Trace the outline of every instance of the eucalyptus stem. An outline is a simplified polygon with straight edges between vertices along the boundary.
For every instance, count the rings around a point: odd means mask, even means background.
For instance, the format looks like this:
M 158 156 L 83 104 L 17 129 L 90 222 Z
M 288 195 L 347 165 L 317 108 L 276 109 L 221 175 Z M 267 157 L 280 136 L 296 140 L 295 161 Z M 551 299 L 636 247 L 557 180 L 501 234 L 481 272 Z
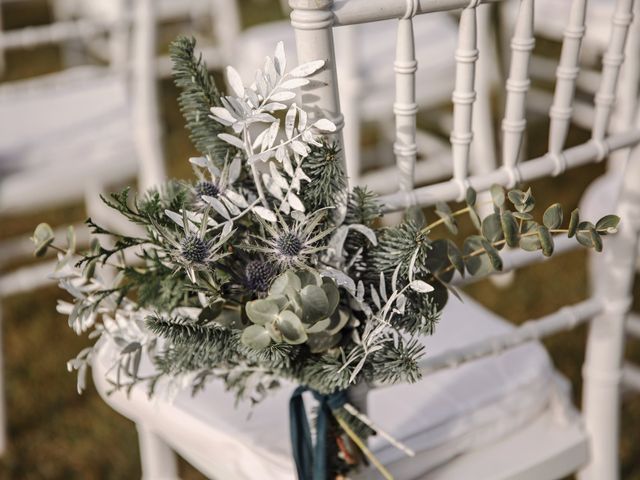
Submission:
M 480 255 L 487 252 L 485 248 L 481 248 L 462 256 L 463 260 Z M 569 229 L 550 229 L 548 233 L 560 234 L 564 233 L 568 233 Z M 454 265 L 450 265 L 444 269 L 437 272 L 434 276 L 443 274 L 448 272 L 454 269 Z M 506 244 L 506 240 L 502 239 L 491 243 L 492 247 L 498 247 L 502 246 Z M 537 231 L 529 231 L 531 232 L 522 233 L 520 236 L 523 237 L 539 235 Z M 589 230 L 580 230 L 575 233 L 589 233 Z M 595 230 L 600 233 L 607 230 L 602 228 L 601 230 Z
M 427 233 L 434 228 L 442 224 L 445 222 L 444 218 L 440 218 L 440 219 L 424 227 L 420 232 L 425 234 Z M 468 206 L 462 209 L 451 213 L 451 216 L 454 217 L 459 216 L 466 213 L 470 211 L 471 207 Z

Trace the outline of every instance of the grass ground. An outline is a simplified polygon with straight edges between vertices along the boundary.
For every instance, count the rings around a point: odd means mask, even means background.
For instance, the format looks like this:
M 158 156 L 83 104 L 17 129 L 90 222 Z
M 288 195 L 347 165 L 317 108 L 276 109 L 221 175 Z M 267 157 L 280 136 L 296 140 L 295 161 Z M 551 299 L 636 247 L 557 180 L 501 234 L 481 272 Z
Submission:
M 0 461 L 0 479 L 131 479 L 140 477 L 137 441 L 134 425 L 108 408 L 91 387 L 83 396 L 76 395 L 74 375 L 67 373 L 64 363 L 88 343 L 87 338 L 75 336 L 66 326 L 65 318 L 55 313 L 55 304 L 60 292 L 55 287 L 3 300 L 2 307 L 10 444 L 8 452 Z M 466 288 L 468 293 L 493 310 L 517 323 L 549 313 L 565 304 L 579 301 L 587 296 L 585 251 L 575 251 L 548 262 L 520 270 L 514 283 L 506 289 L 499 289 L 486 280 Z M 166 149 L 171 175 L 179 177 L 189 176 L 186 158 L 194 153 L 185 133 L 175 100 L 177 92 L 170 82 L 163 82 L 161 90 Z M 542 203 L 561 202 L 566 209 L 574 209 L 584 188 L 604 170 L 602 164 L 574 170 L 567 176 L 533 184 L 534 191 Z M 624 480 L 640 480 L 640 395 L 627 397 L 623 410 L 621 454 Z M 558 369 L 572 381 L 576 403 L 580 401 L 580 367 L 584 354 L 585 328 L 569 334 L 562 334 L 545 341 Z M 67 208 L 40 212 L 27 216 L 0 218 L 0 239 L 19 234 L 28 234 L 39 221 L 61 225 L 82 220 L 86 214 L 80 205 L 72 205 Z M 60 64 L 59 52 L 54 49 L 41 49 L 31 52 L 9 55 L 6 81 L 57 69 Z M 39 1 L 35 8 L 5 7 L 5 27 L 45 22 L 47 18 L 44 2 Z M 272 0 L 243 0 L 245 25 L 280 15 Z M 545 147 L 545 123 L 538 123 L 531 133 L 529 155 L 540 154 Z M 204 478 L 183 461 L 181 471 L 183 479 Z M 629 342 L 628 357 L 640 362 L 640 342 Z M 585 132 L 573 132 L 574 142 L 582 138 Z M 634 295 L 640 307 L 640 290 Z

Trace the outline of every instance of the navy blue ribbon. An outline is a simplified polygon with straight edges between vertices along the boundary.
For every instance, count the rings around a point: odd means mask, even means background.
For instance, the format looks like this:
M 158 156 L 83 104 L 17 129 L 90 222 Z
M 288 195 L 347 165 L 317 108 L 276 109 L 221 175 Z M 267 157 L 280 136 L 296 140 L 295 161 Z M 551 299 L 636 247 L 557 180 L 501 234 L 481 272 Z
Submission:
M 342 407 L 348 401 L 346 390 L 340 391 L 327 395 L 321 394 L 305 386 L 299 386 L 294 392 L 290 400 L 290 431 L 293 454 L 299 480 L 328 480 L 327 459 L 327 429 L 332 411 Z M 311 391 L 315 399 L 319 402 L 318 415 L 316 423 L 316 443 L 315 448 L 312 443 L 311 433 L 302 395 L 306 391 Z

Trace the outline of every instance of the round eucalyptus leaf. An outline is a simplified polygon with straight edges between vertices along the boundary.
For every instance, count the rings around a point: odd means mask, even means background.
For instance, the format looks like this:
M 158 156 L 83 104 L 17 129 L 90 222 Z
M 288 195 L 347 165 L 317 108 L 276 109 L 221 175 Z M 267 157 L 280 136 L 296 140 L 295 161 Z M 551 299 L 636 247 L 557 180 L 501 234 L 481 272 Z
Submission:
M 275 279 L 271 285 L 269 292 L 270 295 L 279 294 L 286 294 L 287 291 L 291 290 L 295 291 L 299 291 L 302 287 L 300 278 L 291 270 L 288 270 L 282 274 Z
M 475 208 L 471 207 L 470 208 L 468 212 L 468 213 L 471 220 L 476 229 L 480 231 L 481 229 L 481 220 Z
M 336 334 L 346 326 L 349 321 L 350 317 L 349 313 L 345 311 L 340 309 L 335 311 L 330 318 L 331 322 L 330 326 L 325 330 L 329 334 Z
M 603 248 L 603 244 L 602 239 L 599 233 L 594 229 L 593 228 L 590 232 L 591 237 L 595 252 L 601 252 Z
M 468 206 L 472 207 L 475 206 L 477 199 L 477 192 L 473 188 L 469 186 L 466 191 L 465 200 Z
M 308 285 L 301 290 L 300 297 L 302 302 L 303 312 L 302 320 L 306 323 L 317 320 L 320 318 L 328 316 L 332 312 L 329 312 L 329 299 L 322 288 L 314 285 Z
M 530 221 L 534 218 L 533 217 L 531 214 L 522 212 L 512 212 L 512 215 L 516 218 L 520 220 L 526 221 Z
M 283 338 L 281 333 L 277 327 L 275 321 L 265 324 L 264 327 L 269 334 L 273 341 L 279 343 L 283 341 Z
M 579 223 L 580 223 L 579 211 L 578 207 L 571 212 L 570 220 L 568 228 L 568 236 L 569 238 L 573 237 L 576 233 L 578 228 Z
M 497 207 L 503 207 L 505 200 L 505 193 L 504 189 L 501 185 L 495 184 L 491 186 L 490 191 L 493 203 Z
M 443 310 L 448 301 L 449 296 L 449 292 L 446 286 L 442 283 L 438 281 L 433 282 L 434 291 L 429 294 L 429 298 L 437 310 Z
M 331 322 L 330 318 L 325 318 L 316 322 L 309 326 L 305 326 L 305 331 L 308 333 L 306 334 L 323 332 L 324 331 L 330 326 Z
M 513 215 L 510 211 L 504 211 L 500 217 L 501 226 L 504 237 L 508 246 L 510 247 L 514 247 L 518 246 L 519 236 L 519 229 L 517 221 Z
M 613 215 L 606 215 L 599 220 L 596 224 L 596 229 L 600 235 L 604 235 L 612 233 L 616 233 L 620 221 L 620 217 Z
M 530 235 L 526 236 L 521 236 L 519 243 L 520 248 L 526 251 L 535 251 L 540 249 L 541 245 L 539 237 L 536 235 Z
M 259 325 L 263 325 L 274 320 L 277 316 L 279 312 L 278 304 L 268 299 L 260 299 L 247 302 L 245 309 L 247 316 L 252 322 Z
M 340 300 L 340 295 L 339 290 L 335 283 L 330 279 L 325 277 L 323 280 L 322 288 L 329 302 L 328 313 L 330 315 L 334 312 L 338 305 Z
M 470 236 L 465 240 L 463 250 L 465 257 L 465 265 L 468 272 L 472 275 L 486 275 L 492 271 L 492 267 L 488 257 L 484 250 L 482 243 L 485 239 L 480 236 Z
M 503 239 L 504 236 L 503 233 L 500 215 L 496 213 L 492 213 L 484 218 L 482 224 L 482 234 L 490 243 L 494 243 L 498 241 Z
M 593 237 L 591 231 L 596 229 L 591 222 L 585 221 L 579 223 L 577 228 L 576 237 L 577 241 L 582 245 L 588 248 L 594 248 Z
M 513 189 L 508 192 L 507 196 L 509 200 L 516 208 L 520 207 L 524 205 L 525 195 L 522 191 L 517 189 Z
M 540 224 L 537 231 L 543 255 L 548 257 L 552 255 L 554 250 L 554 242 L 553 237 L 546 226 Z
M 284 341 L 290 344 L 300 344 L 305 342 L 308 338 L 303 325 L 299 317 L 292 312 L 287 310 L 281 312 L 276 321 L 276 325 L 281 334 Z
M 439 201 L 435 203 L 435 207 L 436 213 L 448 215 L 449 215 L 453 214 L 448 204 L 444 202 Z
M 270 334 L 263 326 L 259 325 L 251 325 L 243 330 L 241 337 L 241 342 L 246 345 L 252 348 L 257 349 L 262 349 L 267 348 L 270 344 L 272 340 Z
M 493 268 L 497 271 L 501 271 L 503 268 L 503 263 L 497 249 L 488 241 L 483 239 L 482 245 L 486 252 L 490 263 Z
M 464 276 L 465 270 L 464 261 L 461 253 L 457 246 L 452 241 L 448 240 L 447 243 L 447 255 L 449 260 L 454 267 L 460 274 Z
M 300 270 L 296 275 L 300 278 L 302 287 L 309 285 L 322 286 L 322 278 L 318 272 L 314 272 L 307 270 Z
M 525 193 L 520 190 L 515 189 L 508 192 L 508 198 L 514 206 L 518 212 L 527 213 L 534 209 L 535 204 L 535 200 L 529 188 Z
M 222 311 L 224 303 L 224 299 L 216 299 L 208 305 L 202 309 L 198 317 L 199 322 L 205 323 L 211 321 L 215 319 L 219 316 Z
M 34 255 L 38 257 L 42 256 L 46 253 L 47 249 L 53 242 L 55 238 L 54 232 L 50 226 L 46 223 L 41 223 L 37 225 L 34 231 L 32 239 L 35 245 Z
M 451 269 L 445 272 L 445 271 L 450 265 L 447 254 L 448 250 L 448 240 L 442 239 L 437 239 L 431 243 L 429 252 L 425 261 L 425 266 L 428 270 L 428 271 L 438 275 L 441 281 L 447 282 L 451 281 L 455 272 Z
M 547 208 L 543 215 L 543 224 L 549 229 L 555 229 L 559 228 L 562 224 L 563 220 L 563 213 L 561 205 L 558 203 L 556 203 Z

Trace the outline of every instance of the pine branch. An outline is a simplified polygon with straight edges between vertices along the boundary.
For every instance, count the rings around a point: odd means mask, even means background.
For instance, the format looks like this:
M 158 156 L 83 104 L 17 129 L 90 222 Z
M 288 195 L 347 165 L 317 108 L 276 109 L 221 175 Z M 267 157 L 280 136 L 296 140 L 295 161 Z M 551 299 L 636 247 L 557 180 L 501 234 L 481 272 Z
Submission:
M 345 220 L 345 224 L 362 224 L 371 227 L 376 220 L 382 217 L 381 207 L 378 201 L 377 194 L 367 189 L 367 187 L 355 187 L 350 194 L 347 209 Z
M 210 117 L 210 107 L 221 106 L 220 99 L 221 95 L 216 86 L 201 55 L 196 55 L 195 50 L 196 41 L 192 38 L 179 37 L 170 45 L 170 53 L 173 64 L 173 72 L 174 82 L 181 91 L 178 100 L 181 111 L 186 121 L 187 128 L 190 132 L 190 138 L 195 146 L 203 155 L 208 156 L 213 160 L 219 159 L 221 161 L 226 157 L 230 146 L 218 138 L 218 134 L 225 131 L 225 127 Z
M 336 143 L 329 144 L 325 141 L 320 147 L 313 146 L 311 152 L 304 160 L 303 169 L 311 180 L 301 190 L 303 202 L 308 211 L 314 211 L 328 207 L 335 207 L 343 203 L 346 187 L 346 178 L 341 161 L 340 150 Z

